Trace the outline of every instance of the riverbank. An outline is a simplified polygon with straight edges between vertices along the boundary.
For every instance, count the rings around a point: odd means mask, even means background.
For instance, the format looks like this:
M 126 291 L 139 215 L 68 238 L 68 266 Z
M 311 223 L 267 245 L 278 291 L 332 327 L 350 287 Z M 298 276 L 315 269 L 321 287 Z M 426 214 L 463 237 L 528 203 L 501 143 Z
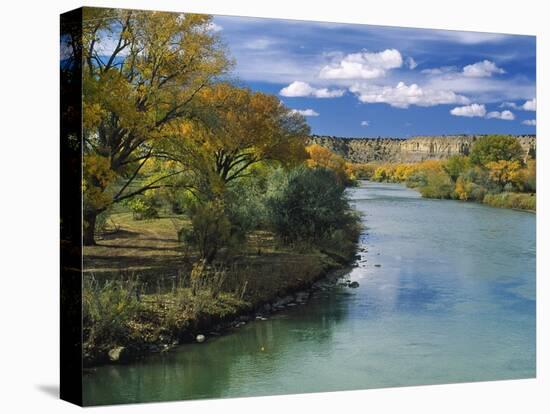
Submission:
M 325 290 L 336 284 L 351 268 L 351 263 L 337 262 L 325 255 L 316 254 L 317 264 L 307 255 L 296 255 L 287 257 L 294 266 L 284 266 L 285 270 L 273 272 L 269 277 L 261 277 L 266 283 L 259 282 L 256 288 L 262 290 L 261 294 L 245 295 L 241 298 L 235 295 L 222 293 L 214 299 L 206 295 L 200 294 L 193 296 L 189 288 L 183 288 L 173 292 L 162 294 L 148 294 L 140 298 L 141 305 L 135 315 L 124 323 L 123 334 L 107 342 L 88 344 L 84 347 L 83 364 L 88 368 L 107 363 L 130 362 L 152 353 L 165 352 L 180 344 L 206 341 L 218 336 L 228 334 L 255 320 L 264 322 L 274 313 L 297 306 L 305 305 L 314 290 Z M 277 262 L 265 262 L 262 268 L 266 271 Z M 357 287 L 345 279 L 342 283 Z
M 503 192 L 498 194 L 487 194 L 483 199 L 482 203 L 493 207 L 514 209 L 536 213 L 536 194 L 532 193 L 528 194 L 522 193 Z
M 526 153 L 515 137 L 503 135 L 489 135 L 478 138 L 467 153 L 452 156 L 439 160 L 429 159 L 414 163 L 376 163 L 357 165 L 351 169 L 357 177 L 379 182 L 388 182 L 403 183 L 419 192 L 425 198 L 458 200 L 479 202 L 495 207 L 536 211 L 536 160 L 531 152 Z
M 356 251 L 324 251 L 309 248 L 293 249 L 276 246 L 270 236 L 264 233 L 255 234 L 243 250 L 230 265 L 215 265 L 207 269 L 200 286 L 193 285 L 190 262 L 194 261 L 177 250 L 174 232 L 167 223 L 175 218 L 164 218 L 148 223 L 131 221 L 126 215 L 114 216 L 118 230 L 101 241 L 99 245 L 87 249 L 85 261 L 93 272 L 85 273 L 84 303 L 84 340 L 83 365 L 88 368 L 104 364 L 130 362 L 150 354 L 168 351 L 180 344 L 207 341 L 215 337 L 233 332 L 253 320 L 263 321 L 273 313 L 307 303 L 311 290 L 325 289 L 347 272 L 355 257 Z M 126 266 L 126 270 L 119 268 L 102 268 L 107 253 L 111 264 L 115 253 Z M 166 246 L 154 255 L 149 254 L 147 263 L 138 260 L 143 251 L 155 251 L 147 243 Z

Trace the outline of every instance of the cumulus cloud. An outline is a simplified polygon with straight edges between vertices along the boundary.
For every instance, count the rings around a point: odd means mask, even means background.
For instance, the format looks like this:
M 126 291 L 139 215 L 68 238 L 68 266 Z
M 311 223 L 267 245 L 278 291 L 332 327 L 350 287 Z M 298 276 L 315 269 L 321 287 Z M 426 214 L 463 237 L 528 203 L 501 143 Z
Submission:
M 470 117 L 484 117 L 486 114 L 486 110 L 485 105 L 482 105 L 474 103 L 474 104 L 458 107 L 456 107 L 450 110 L 450 113 L 455 116 Z
M 528 111 L 536 111 L 536 98 L 531 99 L 533 100 L 529 100 L 525 102 L 522 106 L 522 109 Z
M 409 69 L 413 70 L 414 69 L 418 66 L 417 62 L 412 57 L 408 57 L 407 60 L 407 64 L 409 68 Z
M 386 72 L 389 70 L 401 67 L 403 63 L 403 59 L 401 53 L 395 49 L 387 49 L 383 51 L 373 53 L 365 51 L 349 54 L 340 59 L 336 59 L 330 64 L 323 67 L 318 76 L 323 79 L 373 79 L 385 76 Z
M 490 77 L 494 74 L 502 74 L 506 72 L 503 69 L 498 67 L 494 62 L 488 60 L 484 60 L 470 65 L 464 66 L 462 74 L 467 77 Z
M 352 93 L 356 94 L 359 100 L 364 103 L 386 103 L 394 107 L 403 108 L 407 108 L 411 105 L 427 107 L 443 104 L 466 104 L 470 101 L 464 96 L 458 95 L 449 90 L 423 88 L 416 84 L 407 85 L 403 82 L 399 82 L 396 87 L 388 86 L 379 86 L 362 83 L 356 84 L 349 88 Z
M 531 119 L 529 120 L 525 120 L 521 123 L 528 126 L 536 126 L 536 121 L 535 119 Z
M 279 92 L 281 96 L 290 97 L 306 97 L 327 98 L 342 97 L 346 90 L 338 89 L 316 88 L 312 86 L 306 82 L 299 81 L 295 81 L 283 88 Z
M 535 99 L 525 101 L 523 104 L 519 105 L 514 102 L 504 102 L 499 106 L 502 108 L 508 108 L 519 109 L 527 111 L 536 111 L 536 99 L 534 98 Z
M 303 116 L 308 117 L 315 117 L 319 116 L 319 113 L 312 109 L 302 109 L 304 110 L 298 109 L 294 109 L 290 111 L 292 112 L 290 113 L 297 113 Z
M 492 118 L 504 120 L 514 120 L 515 116 L 512 112 L 508 110 L 501 111 L 503 112 L 495 111 L 490 112 L 485 116 L 490 119 Z
M 370 121 L 364 120 L 362 121 L 361 121 L 360 125 L 366 127 L 368 127 L 370 125 Z

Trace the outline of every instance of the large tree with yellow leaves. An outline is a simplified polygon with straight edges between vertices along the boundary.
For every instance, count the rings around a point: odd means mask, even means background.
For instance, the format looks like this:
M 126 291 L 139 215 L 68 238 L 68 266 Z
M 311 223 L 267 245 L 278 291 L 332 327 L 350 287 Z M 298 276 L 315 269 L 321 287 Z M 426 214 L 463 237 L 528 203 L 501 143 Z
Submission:
M 82 49 L 83 68 L 84 206 L 84 244 L 93 244 L 96 216 L 112 204 L 163 185 L 168 177 L 181 171 L 173 171 L 145 180 L 139 175 L 147 161 L 154 157 L 158 144 L 165 138 L 173 123 L 199 117 L 194 98 L 225 72 L 231 65 L 218 38 L 211 29 L 211 17 L 203 15 L 109 9 L 84 9 Z
M 211 198 L 222 193 L 227 186 L 252 173 L 251 167 L 260 163 L 274 163 L 290 165 L 302 162 L 306 159 L 305 140 L 310 131 L 304 117 L 283 105 L 277 97 L 224 83 L 220 83 L 203 90 L 198 94 L 197 103 L 205 108 L 199 112 L 208 114 L 208 119 L 186 119 L 170 125 L 171 137 L 163 142 L 164 156 L 183 166 L 189 166 L 195 173 L 197 189 L 204 196 Z

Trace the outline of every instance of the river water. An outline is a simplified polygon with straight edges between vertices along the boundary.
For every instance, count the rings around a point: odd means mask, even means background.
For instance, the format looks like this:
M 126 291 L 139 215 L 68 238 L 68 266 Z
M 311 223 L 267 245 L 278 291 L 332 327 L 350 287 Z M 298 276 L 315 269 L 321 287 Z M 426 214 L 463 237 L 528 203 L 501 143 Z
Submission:
M 400 386 L 525 378 L 535 377 L 535 214 L 455 201 L 423 199 L 415 192 L 400 185 L 362 182 L 359 188 L 350 189 L 350 200 L 363 215 L 365 228 L 361 237 L 361 258 L 349 277 L 359 282 L 360 288 L 336 287 L 329 291 L 317 293 L 308 304 L 279 313 L 268 320 L 250 323 L 233 334 L 209 340 L 202 344 L 183 345 L 168 353 L 149 357 L 133 364 L 104 366 L 84 378 L 84 403 L 89 405 L 204 398 L 234 397 L 360 389 Z

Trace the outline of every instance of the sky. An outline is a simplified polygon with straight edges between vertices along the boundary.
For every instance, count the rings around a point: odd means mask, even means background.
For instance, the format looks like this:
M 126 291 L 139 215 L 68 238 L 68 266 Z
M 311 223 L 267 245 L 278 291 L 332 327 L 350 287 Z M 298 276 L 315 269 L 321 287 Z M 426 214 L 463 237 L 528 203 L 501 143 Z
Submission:
M 536 134 L 536 38 L 532 36 L 405 28 L 380 26 L 220 16 L 215 16 L 210 28 L 221 37 L 236 63 L 232 75 L 237 82 L 252 89 L 277 95 L 285 105 L 304 114 L 314 134 L 353 137 L 406 137 L 420 135 L 508 133 L 513 134 Z

